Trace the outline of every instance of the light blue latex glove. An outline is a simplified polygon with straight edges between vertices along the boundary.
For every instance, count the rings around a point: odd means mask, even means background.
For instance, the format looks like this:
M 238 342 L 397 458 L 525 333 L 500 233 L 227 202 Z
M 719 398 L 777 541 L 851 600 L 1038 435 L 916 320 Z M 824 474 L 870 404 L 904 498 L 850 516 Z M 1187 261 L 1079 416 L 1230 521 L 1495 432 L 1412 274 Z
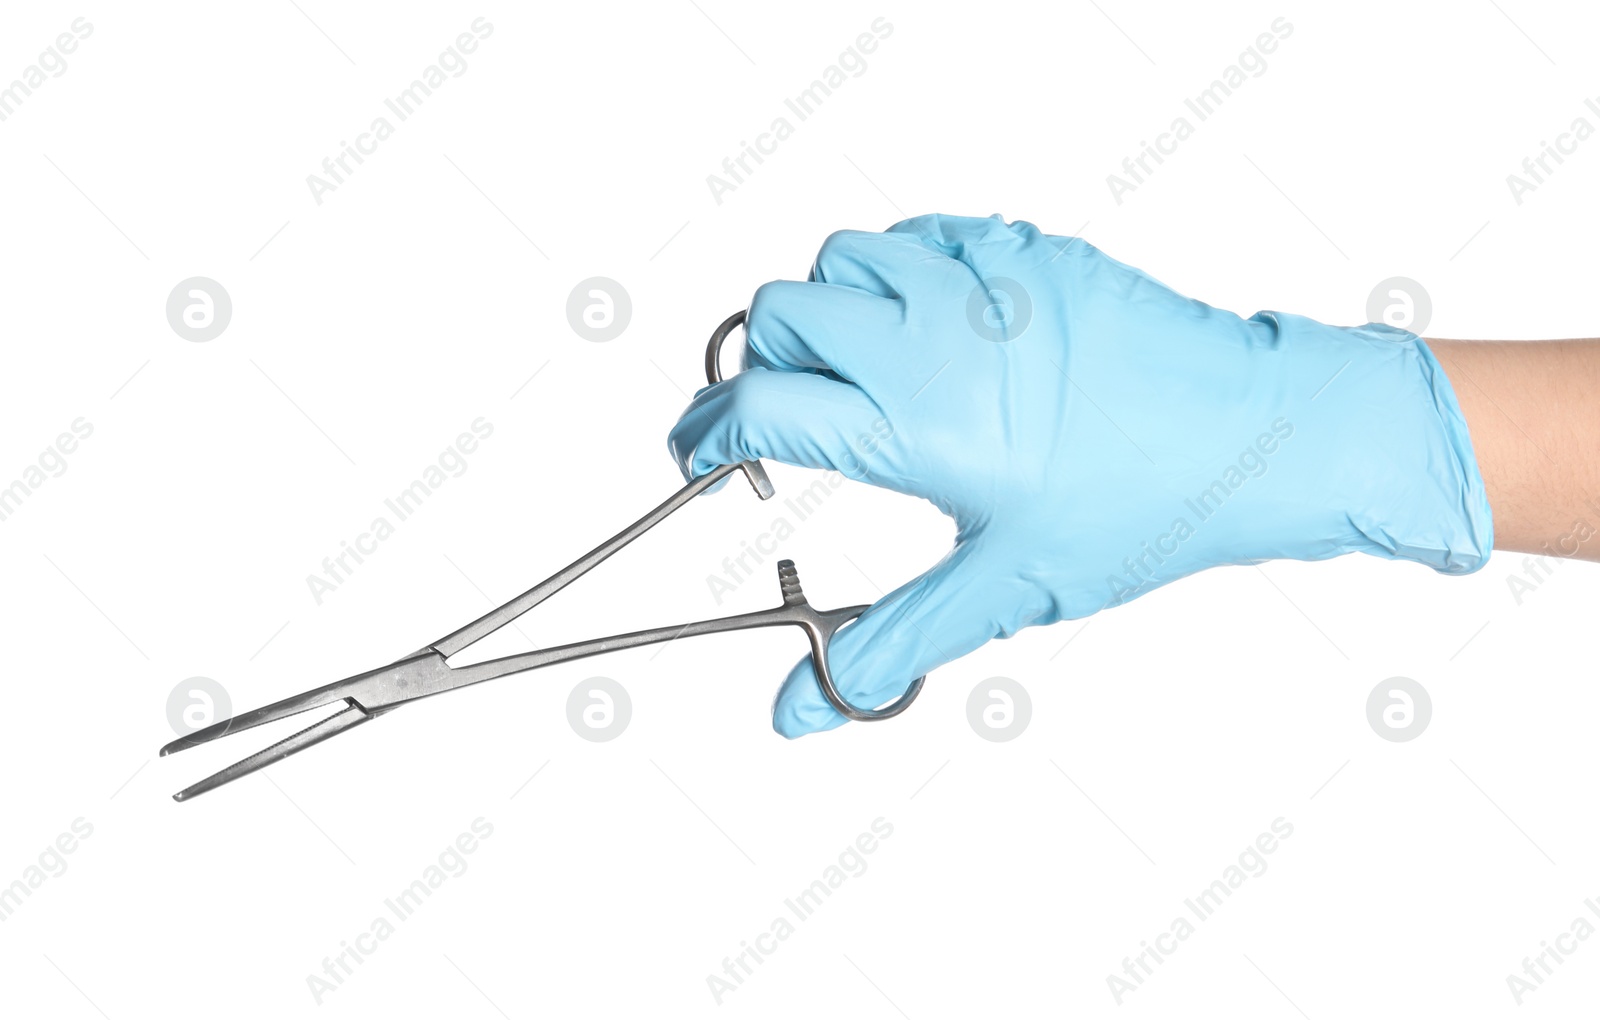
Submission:
M 933 215 L 906 220 L 884 233 L 844 231 L 827 238 L 807 282 L 772 282 L 760 288 L 750 306 L 744 372 L 701 391 L 670 434 L 670 450 L 688 478 L 724 464 L 759 458 L 824 469 L 929 500 L 959 525 L 955 547 L 928 571 L 889 594 L 831 641 L 831 663 L 839 689 L 852 703 L 869 708 L 898 696 L 912 679 L 1025 627 L 1088 616 L 1208 567 L 1281 558 L 1319 560 L 1357 551 L 1463 574 L 1483 565 L 1493 544 L 1490 512 L 1462 414 L 1440 365 L 1417 336 L 1388 326 L 1332 327 L 1295 315 L 1263 311 L 1247 319 L 1187 298 L 1077 239 L 1046 235 L 1027 222 Z M 774 727 L 791 738 L 845 721 L 822 699 L 808 658 L 791 671 L 774 705 Z

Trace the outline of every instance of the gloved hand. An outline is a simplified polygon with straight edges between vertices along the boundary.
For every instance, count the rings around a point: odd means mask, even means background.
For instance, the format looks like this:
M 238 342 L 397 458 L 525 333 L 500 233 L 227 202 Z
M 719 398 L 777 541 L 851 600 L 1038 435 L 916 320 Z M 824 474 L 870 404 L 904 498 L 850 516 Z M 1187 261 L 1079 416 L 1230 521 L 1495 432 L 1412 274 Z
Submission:
M 1464 420 L 1443 371 L 1419 337 L 1388 326 L 1332 327 L 1295 315 L 1263 311 L 1247 319 L 1187 298 L 1077 239 L 1046 235 L 1026 222 L 933 215 L 906 220 L 883 233 L 843 231 L 826 239 L 807 282 L 772 282 L 758 289 L 749 311 L 744 372 L 699 392 L 670 435 L 669 447 L 688 478 L 727 463 L 760 458 L 824 469 L 929 500 L 959 525 L 955 547 L 928 571 L 889 594 L 833 639 L 829 651 L 837 685 L 851 703 L 870 708 L 898 696 L 912 679 L 1022 627 L 1085 617 L 1208 567 L 1281 558 L 1318 560 L 1356 551 L 1464 574 L 1483 565 L 1493 544 L 1490 512 Z M 791 671 L 774 705 L 774 727 L 790 738 L 844 722 L 821 696 L 808 658 Z

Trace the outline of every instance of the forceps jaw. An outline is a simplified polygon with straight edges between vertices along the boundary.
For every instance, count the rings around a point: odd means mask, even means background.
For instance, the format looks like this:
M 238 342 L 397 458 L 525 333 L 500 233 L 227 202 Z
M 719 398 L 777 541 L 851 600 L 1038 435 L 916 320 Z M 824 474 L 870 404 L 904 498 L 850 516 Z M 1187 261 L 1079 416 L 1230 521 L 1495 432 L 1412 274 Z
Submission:
M 194 747 L 230 734 L 343 701 L 372 712 L 401 701 L 421 696 L 450 673 L 444 659 L 433 647 L 427 647 L 392 663 L 214 723 L 168 743 L 159 752 L 164 756 Z
M 384 666 L 213 724 L 166 744 L 159 753 L 163 756 L 203 744 L 226 735 L 327 706 L 343 703 L 338 711 L 248 757 L 237 762 L 174 794 L 172 799 L 182 802 L 256 771 L 389 711 L 401 702 L 449 689 L 450 669 L 438 651 L 431 646 Z
M 721 466 L 696 478 L 629 527 L 541 583 L 436 642 L 390 664 L 215 723 L 168 743 L 159 753 L 163 756 L 299 713 L 343 703 L 337 712 L 173 795 L 180 802 L 255 771 L 410 701 L 492 678 L 576 658 L 692 636 L 757 627 L 799 625 L 808 635 L 812 662 L 821 693 L 836 711 L 854 721 L 877 721 L 899 715 L 919 696 L 926 677 L 917 677 L 896 701 L 870 710 L 854 706 L 838 691 L 829 666 L 828 648 L 834 633 L 869 609 L 866 605 L 819 612 L 805 600 L 792 560 L 778 562 L 783 605 L 775 609 L 606 638 L 454 668 L 445 660 L 522 615 L 614 554 L 736 469 L 744 473 L 761 499 L 770 498 L 775 492 L 759 460 Z M 706 370 L 710 383 L 723 381 L 717 359 L 723 342 L 747 317 L 742 310 L 719 324 L 706 351 Z
M 348 702 L 345 708 L 247 758 L 225 768 L 173 795 L 175 801 L 182 802 L 258 770 L 371 719 L 378 713 L 369 713 L 353 702 Z

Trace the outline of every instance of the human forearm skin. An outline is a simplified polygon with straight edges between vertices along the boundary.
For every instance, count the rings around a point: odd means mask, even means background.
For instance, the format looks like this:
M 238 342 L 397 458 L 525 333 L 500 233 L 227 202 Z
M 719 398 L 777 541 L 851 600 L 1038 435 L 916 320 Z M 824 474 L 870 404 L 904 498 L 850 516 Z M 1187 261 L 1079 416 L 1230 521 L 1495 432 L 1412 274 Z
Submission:
M 1447 373 L 1466 421 L 1493 516 L 1494 544 L 1497 549 L 1600 561 L 1600 340 L 1524 341 L 1473 341 L 1431 339 L 1425 340 Z

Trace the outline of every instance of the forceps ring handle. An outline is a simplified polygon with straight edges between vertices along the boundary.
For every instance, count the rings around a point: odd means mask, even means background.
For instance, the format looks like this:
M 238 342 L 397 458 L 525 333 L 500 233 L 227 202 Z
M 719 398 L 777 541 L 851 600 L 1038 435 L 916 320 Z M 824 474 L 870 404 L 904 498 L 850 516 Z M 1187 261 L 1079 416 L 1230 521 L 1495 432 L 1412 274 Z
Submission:
M 863 722 L 878 721 L 894 717 L 903 712 L 919 697 L 927 675 L 916 678 L 898 699 L 882 708 L 862 709 L 848 702 L 838 690 L 831 675 L 828 652 L 831 637 L 843 626 L 859 617 L 869 607 L 856 606 L 830 611 L 819 611 L 810 606 L 802 591 L 795 565 L 790 559 L 778 563 L 779 580 L 785 606 L 775 612 L 783 621 L 801 625 L 810 640 L 812 664 L 822 693 L 832 707 L 847 718 Z
M 715 384 L 723 381 L 719 361 L 721 348 L 728 335 L 746 320 L 746 310 L 741 310 L 722 322 L 713 333 L 707 346 L 705 364 L 708 383 Z M 741 462 L 739 466 L 760 498 L 764 500 L 773 497 L 775 490 L 759 460 Z
M 883 708 L 861 709 L 848 702 L 834 684 L 829 664 L 828 647 L 833 634 L 844 624 L 857 618 L 867 607 L 863 606 L 821 614 L 809 607 L 801 591 L 793 562 L 786 560 L 779 563 L 780 584 L 785 600 L 785 610 L 802 610 L 810 616 L 797 616 L 793 622 L 799 623 L 806 631 L 812 647 L 812 661 L 821 692 L 832 707 L 847 718 L 857 721 L 877 721 L 894 717 L 908 708 L 921 692 L 926 676 L 916 678 L 897 700 Z M 709 384 L 721 383 L 720 354 L 723 343 L 734 329 L 746 321 L 747 310 L 740 310 L 723 321 L 712 334 L 706 350 L 706 372 Z M 746 461 L 739 465 L 763 500 L 774 492 L 760 461 Z

